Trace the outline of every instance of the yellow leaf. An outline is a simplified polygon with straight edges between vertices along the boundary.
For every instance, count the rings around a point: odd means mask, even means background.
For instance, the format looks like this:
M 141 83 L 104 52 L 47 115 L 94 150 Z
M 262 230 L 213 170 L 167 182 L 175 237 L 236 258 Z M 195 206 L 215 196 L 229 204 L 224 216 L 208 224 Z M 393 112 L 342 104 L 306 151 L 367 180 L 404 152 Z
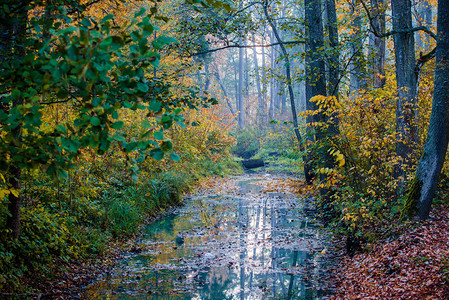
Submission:
M 14 189 L 10 189 L 9 192 L 11 193 L 16 197 L 20 196 L 19 195 L 19 190 Z

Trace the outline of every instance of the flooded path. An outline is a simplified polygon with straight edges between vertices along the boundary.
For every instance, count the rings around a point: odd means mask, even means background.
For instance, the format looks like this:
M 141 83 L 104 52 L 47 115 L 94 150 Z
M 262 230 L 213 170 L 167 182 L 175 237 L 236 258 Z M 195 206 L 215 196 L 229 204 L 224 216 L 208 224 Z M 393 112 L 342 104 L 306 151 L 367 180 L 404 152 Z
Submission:
M 247 174 L 242 176 L 223 179 L 219 182 L 212 183 L 209 189 L 203 190 L 187 198 L 186 205 L 152 224 L 148 225 L 138 247 L 143 250 L 138 253 L 130 254 L 113 271 L 86 288 L 83 297 L 87 299 L 97 298 L 111 299 L 318 299 L 327 294 L 323 284 L 327 262 L 326 248 L 328 237 L 313 221 L 307 203 L 290 192 L 284 181 L 289 178 L 280 176 Z

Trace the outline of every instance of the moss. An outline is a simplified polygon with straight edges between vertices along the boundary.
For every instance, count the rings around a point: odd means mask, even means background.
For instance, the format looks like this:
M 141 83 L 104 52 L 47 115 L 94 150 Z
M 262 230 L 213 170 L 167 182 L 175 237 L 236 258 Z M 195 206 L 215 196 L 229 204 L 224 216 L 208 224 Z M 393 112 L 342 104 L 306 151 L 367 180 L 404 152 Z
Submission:
M 403 220 L 406 216 L 410 218 L 416 213 L 417 204 L 420 196 L 421 194 L 422 183 L 418 178 L 416 175 L 410 185 L 409 189 L 407 193 L 406 198 L 401 214 L 401 219 Z

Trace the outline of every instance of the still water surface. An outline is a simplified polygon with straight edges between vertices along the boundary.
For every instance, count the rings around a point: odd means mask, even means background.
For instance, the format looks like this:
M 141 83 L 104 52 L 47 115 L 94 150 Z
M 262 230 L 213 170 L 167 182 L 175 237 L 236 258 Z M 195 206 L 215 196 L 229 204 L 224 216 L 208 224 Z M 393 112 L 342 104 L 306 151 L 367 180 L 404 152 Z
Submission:
M 143 251 L 137 254 L 130 253 L 110 274 L 105 275 L 86 288 L 83 296 L 87 299 L 97 298 L 104 299 L 318 299 L 324 296 L 326 292 L 321 281 L 327 262 L 325 252 L 328 237 L 312 219 L 305 201 L 288 192 L 271 192 L 259 184 L 279 180 L 267 174 L 265 176 L 247 175 L 232 179 L 238 190 L 210 194 L 199 193 L 186 199 L 186 204 L 167 216 L 147 226 L 144 237 L 140 241 Z

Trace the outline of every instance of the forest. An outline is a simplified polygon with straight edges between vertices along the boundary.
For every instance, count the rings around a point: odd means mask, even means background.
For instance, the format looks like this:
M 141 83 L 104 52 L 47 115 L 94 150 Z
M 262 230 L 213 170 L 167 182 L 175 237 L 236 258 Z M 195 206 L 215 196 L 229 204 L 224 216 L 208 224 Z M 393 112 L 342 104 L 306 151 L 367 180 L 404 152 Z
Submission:
M 449 162 L 446 158 L 449 139 L 449 0 L 60 0 L 1 0 L 0 15 L 0 298 L 95 299 L 99 298 L 230 299 L 444 299 L 449 296 Z

